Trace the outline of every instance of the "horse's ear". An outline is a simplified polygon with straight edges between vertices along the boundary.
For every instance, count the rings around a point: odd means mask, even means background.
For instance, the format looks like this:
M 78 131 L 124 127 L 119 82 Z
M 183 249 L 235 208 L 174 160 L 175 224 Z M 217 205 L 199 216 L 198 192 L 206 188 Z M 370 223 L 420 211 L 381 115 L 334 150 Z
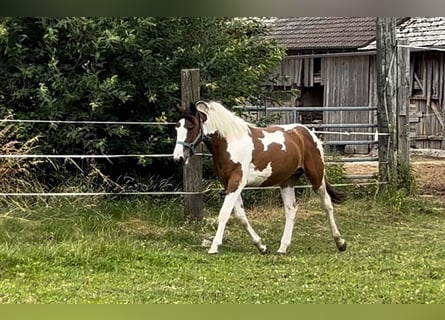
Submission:
M 202 112 L 198 111 L 198 113 L 197 114 L 201 121 L 202 122 L 206 122 L 207 120 L 207 114 L 206 114 Z
M 178 113 L 182 114 L 185 110 L 185 109 L 182 105 L 181 103 L 177 103 L 175 107 Z
M 192 102 L 190 102 L 189 107 L 190 112 L 195 115 L 197 112 L 196 104 Z
M 207 103 L 203 101 L 199 101 L 196 103 L 196 107 L 198 111 L 204 113 L 206 115 L 208 115 L 209 111 L 209 107 Z

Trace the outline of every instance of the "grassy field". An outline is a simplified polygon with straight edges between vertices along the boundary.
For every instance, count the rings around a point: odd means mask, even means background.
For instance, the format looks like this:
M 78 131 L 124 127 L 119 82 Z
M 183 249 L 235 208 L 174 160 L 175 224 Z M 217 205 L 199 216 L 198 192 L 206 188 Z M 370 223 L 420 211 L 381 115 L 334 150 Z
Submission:
M 216 225 L 217 207 L 208 209 L 208 217 L 201 223 L 188 223 L 183 219 L 180 201 L 163 201 L 133 198 L 125 200 L 84 199 L 72 200 L 50 199 L 45 202 L 9 205 L 0 208 L 0 303 L 445 303 L 445 204 L 430 200 L 402 199 L 397 209 L 372 200 L 351 200 L 336 209 L 337 224 L 348 243 L 347 252 L 338 253 L 329 231 L 326 219 L 317 202 L 309 199 L 301 204 L 291 247 L 287 256 L 276 255 L 284 222 L 282 207 L 273 205 L 247 206 L 252 223 L 272 251 L 270 255 L 260 256 L 247 234 L 235 219 L 230 220 L 226 229 L 225 240 L 218 256 L 209 256 L 200 245 L 205 236 L 213 235 Z

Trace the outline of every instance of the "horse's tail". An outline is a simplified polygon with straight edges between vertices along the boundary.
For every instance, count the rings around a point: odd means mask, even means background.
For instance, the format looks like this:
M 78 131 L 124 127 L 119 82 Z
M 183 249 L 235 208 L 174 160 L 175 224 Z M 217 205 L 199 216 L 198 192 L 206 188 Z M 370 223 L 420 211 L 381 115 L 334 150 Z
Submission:
M 333 186 L 326 181 L 325 182 L 327 191 L 331 198 L 331 201 L 336 204 L 340 204 L 344 202 L 347 198 L 347 194 L 345 193 L 334 189 Z

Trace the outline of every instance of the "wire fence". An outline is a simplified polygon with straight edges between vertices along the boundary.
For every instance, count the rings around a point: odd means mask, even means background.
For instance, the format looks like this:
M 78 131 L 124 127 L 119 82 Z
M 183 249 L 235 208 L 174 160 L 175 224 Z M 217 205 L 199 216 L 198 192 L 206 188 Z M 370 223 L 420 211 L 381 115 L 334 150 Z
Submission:
M 206 194 L 212 192 L 224 191 L 222 188 L 208 188 L 200 192 L 174 191 L 140 191 L 128 192 L 124 191 L 114 192 L 0 192 L 0 196 L 5 197 L 11 196 L 16 197 L 36 197 L 45 196 L 49 197 L 92 196 L 136 195 L 149 196 L 157 196 L 170 195 L 175 196 L 195 194 Z M 0 159 L 103 159 L 126 158 L 172 158 L 172 154 L 0 154 Z M 101 125 L 132 125 L 155 126 L 166 126 L 177 124 L 173 122 L 156 122 L 134 121 L 88 121 L 66 120 L 12 119 L 2 119 L 0 124 L 9 123 L 22 124 L 20 123 L 43 124 L 78 124 Z M 345 178 L 351 180 L 376 179 L 372 182 L 364 182 L 333 184 L 336 186 L 372 185 L 383 183 L 377 181 L 375 175 L 345 175 Z M 348 141 L 348 143 L 361 144 L 359 143 L 373 144 L 377 143 L 378 136 L 383 134 L 376 132 L 371 133 L 345 131 L 341 132 L 334 132 L 332 133 L 343 135 L 370 135 L 374 137 L 374 140 L 358 141 Z M 379 159 L 375 157 L 362 157 L 353 159 L 349 158 L 331 159 L 327 159 L 327 163 L 357 162 L 374 161 Z M 280 187 L 247 187 L 246 190 L 252 190 L 277 189 Z M 346 141 L 325 141 L 324 144 L 329 145 L 343 144 Z M 211 157 L 211 154 L 205 153 L 196 153 L 197 156 Z M 329 131 L 318 131 L 312 126 L 313 133 L 329 133 Z M 294 188 L 309 188 L 309 185 L 301 185 Z M 359 106 L 360 109 L 366 110 Z

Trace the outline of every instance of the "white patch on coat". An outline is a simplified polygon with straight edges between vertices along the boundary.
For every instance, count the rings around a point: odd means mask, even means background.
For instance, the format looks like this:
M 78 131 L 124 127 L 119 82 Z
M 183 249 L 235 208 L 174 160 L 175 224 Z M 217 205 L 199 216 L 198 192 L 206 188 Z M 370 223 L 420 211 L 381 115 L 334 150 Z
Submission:
M 254 146 L 253 141 L 250 136 L 246 135 L 244 138 L 237 140 L 231 141 L 227 141 L 227 151 L 230 155 L 231 162 L 237 163 L 246 164 L 251 162 L 252 158 L 252 153 Z
M 252 153 L 254 146 L 253 141 L 250 136 L 246 135 L 243 139 L 232 141 L 227 141 L 228 145 L 227 146 L 227 151 L 230 155 L 230 160 L 235 163 L 240 163 L 242 172 L 242 177 L 243 181 L 247 181 L 249 169 L 250 164 L 252 160 Z
M 176 139 L 177 143 L 179 141 L 184 142 L 187 136 L 187 130 L 185 127 L 185 119 L 180 119 L 178 122 L 179 125 L 176 127 L 177 141 Z M 173 153 L 173 158 L 174 160 L 178 160 L 182 157 L 184 156 L 183 151 L 183 145 L 176 143 Z
M 269 178 L 272 174 L 272 167 L 270 162 L 269 162 L 266 168 L 260 171 L 251 163 L 249 165 L 249 169 L 247 175 L 247 185 L 250 186 L 259 186 Z
M 264 137 L 259 139 L 262 143 L 264 147 L 264 151 L 267 151 L 270 146 L 274 143 L 281 145 L 281 150 L 286 151 L 285 140 L 284 135 L 282 131 L 276 131 L 271 133 L 263 131 Z
M 247 185 L 252 186 L 258 186 L 268 179 L 272 174 L 272 170 L 271 163 L 263 170 L 259 170 L 254 166 L 252 162 L 252 158 L 254 146 L 253 141 L 250 136 L 246 136 L 244 139 L 228 142 L 227 151 L 230 155 L 230 160 L 235 163 L 239 163 L 241 165 L 242 175 L 242 179 Z

